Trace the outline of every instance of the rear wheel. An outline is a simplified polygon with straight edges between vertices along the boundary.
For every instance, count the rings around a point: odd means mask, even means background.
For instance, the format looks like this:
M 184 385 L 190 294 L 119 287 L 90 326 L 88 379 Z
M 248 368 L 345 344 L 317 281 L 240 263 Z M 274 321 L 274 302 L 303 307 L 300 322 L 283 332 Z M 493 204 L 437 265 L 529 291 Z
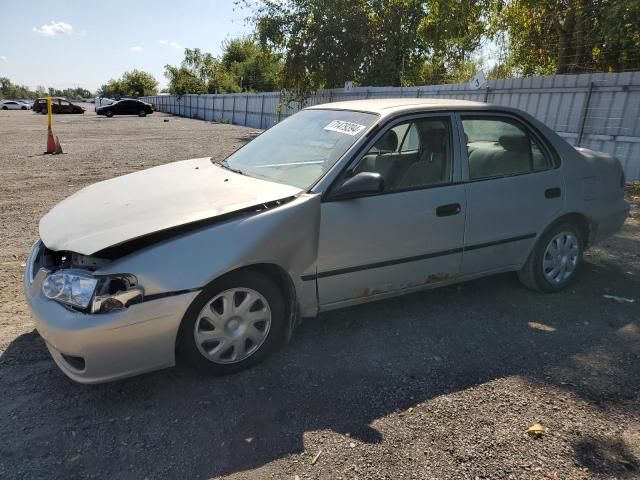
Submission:
M 563 222 L 555 225 L 551 228 L 540 238 L 525 265 L 518 275 L 523 284 L 529 288 L 544 292 L 552 292 L 559 291 L 567 287 L 574 278 L 582 260 L 584 241 L 580 229 L 571 222 Z
M 148 113 L 144 110 L 140 110 L 138 113 L 139 117 L 145 117 L 147 114 Z
M 246 270 L 231 273 L 214 282 L 204 289 L 193 302 L 185 314 L 180 328 L 179 347 L 191 364 L 203 372 L 215 375 L 223 375 L 238 372 L 259 363 L 276 349 L 284 335 L 286 320 L 286 311 L 284 297 L 277 285 L 267 276 L 257 271 Z

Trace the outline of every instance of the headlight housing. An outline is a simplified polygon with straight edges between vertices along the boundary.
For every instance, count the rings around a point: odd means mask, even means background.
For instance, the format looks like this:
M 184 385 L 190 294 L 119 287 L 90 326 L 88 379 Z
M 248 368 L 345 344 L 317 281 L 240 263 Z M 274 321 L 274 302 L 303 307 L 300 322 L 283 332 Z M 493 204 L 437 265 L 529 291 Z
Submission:
M 42 293 L 48 298 L 73 307 L 93 313 L 105 313 L 126 308 L 132 304 L 141 302 L 143 298 L 143 290 L 137 286 L 137 280 L 135 276 L 126 274 L 120 275 L 95 277 L 84 271 L 69 270 L 56 272 L 47 276 L 42 285 Z
M 98 283 L 98 279 L 84 273 L 68 271 L 70 272 L 58 272 L 50 274 L 44 281 L 42 287 L 43 294 L 48 298 L 69 305 L 84 309 L 89 307 Z

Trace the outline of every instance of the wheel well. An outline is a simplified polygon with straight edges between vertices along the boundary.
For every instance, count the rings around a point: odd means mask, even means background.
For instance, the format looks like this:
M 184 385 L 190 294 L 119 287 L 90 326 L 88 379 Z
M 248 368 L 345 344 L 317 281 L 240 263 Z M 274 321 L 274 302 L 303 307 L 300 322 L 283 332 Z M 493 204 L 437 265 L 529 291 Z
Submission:
M 257 271 L 271 278 L 281 291 L 284 296 L 286 311 L 286 317 L 288 320 L 288 327 L 285 333 L 287 342 L 290 338 L 299 321 L 297 302 L 294 284 L 286 271 L 275 264 L 264 263 L 250 265 L 231 270 L 211 281 L 208 285 L 232 273 L 244 271 Z M 176 351 L 182 334 L 182 321 L 176 336 L 175 343 Z
M 299 319 L 295 287 L 288 273 L 278 265 L 266 263 L 262 263 L 240 268 L 239 270 L 249 270 L 258 271 L 270 277 L 279 288 L 284 296 L 285 304 L 287 309 L 286 316 L 289 321 L 287 332 L 287 340 L 289 340 Z
M 591 226 L 587 218 L 583 214 L 577 213 L 571 213 L 562 216 L 555 220 L 552 225 L 555 225 L 562 222 L 569 222 L 577 226 L 582 234 L 585 248 L 588 246 L 591 233 Z

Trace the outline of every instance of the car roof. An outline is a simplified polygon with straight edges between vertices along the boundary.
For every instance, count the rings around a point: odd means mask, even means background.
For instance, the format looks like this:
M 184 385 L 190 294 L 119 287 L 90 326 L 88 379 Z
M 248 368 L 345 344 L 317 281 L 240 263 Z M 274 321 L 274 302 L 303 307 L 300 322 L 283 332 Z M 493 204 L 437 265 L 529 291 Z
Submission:
M 499 109 L 503 110 L 506 108 L 486 103 L 464 100 L 441 98 L 386 98 L 382 99 L 374 99 L 343 101 L 311 106 L 306 109 L 319 109 L 350 110 L 374 113 L 383 116 L 389 116 L 401 113 L 421 112 L 431 110 L 480 110 Z

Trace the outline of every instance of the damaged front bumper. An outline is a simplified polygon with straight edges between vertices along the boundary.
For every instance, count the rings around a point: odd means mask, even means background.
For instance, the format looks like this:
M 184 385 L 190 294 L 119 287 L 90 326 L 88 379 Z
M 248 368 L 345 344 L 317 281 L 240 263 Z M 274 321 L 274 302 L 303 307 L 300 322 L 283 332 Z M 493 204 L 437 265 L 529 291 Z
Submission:
M 101 383 L 175 365 L 175 342 L 180 323 L 188 307 L 199 291 L 193 291 L 134 304 L 125 309 L 101 314 L 85 313 L 46 298 L 42 292 L 42 284 L 48 273 L 47 269 L 37 267 L 36 259 L 42 244 L 38 243 L 34 247 L 28 259 L 24 282 L 25 296 L 34 316 L 37 330 L 45 341 L 55 362 L 67 376 L 80 383 Z

